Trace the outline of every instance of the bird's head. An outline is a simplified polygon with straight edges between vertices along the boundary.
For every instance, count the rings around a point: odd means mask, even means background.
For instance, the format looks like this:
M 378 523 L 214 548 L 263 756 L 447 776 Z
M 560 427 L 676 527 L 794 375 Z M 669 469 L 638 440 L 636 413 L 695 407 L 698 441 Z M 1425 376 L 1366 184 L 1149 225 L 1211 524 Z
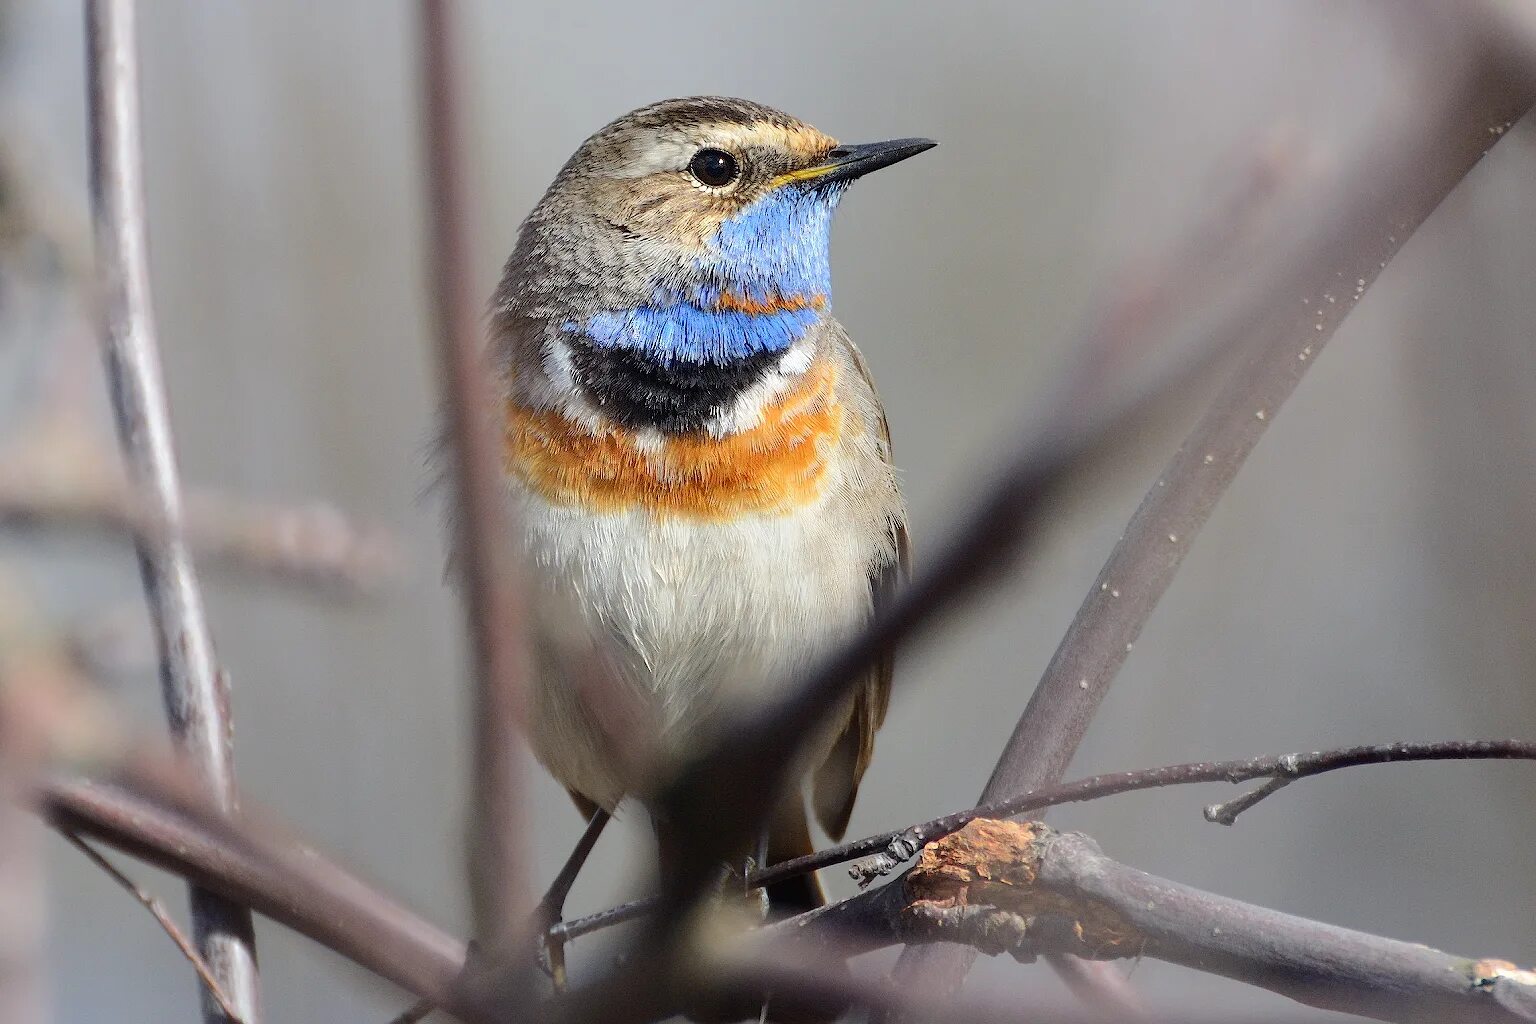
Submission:
M 565 345 L 663 364 L 726 365 L 783 354 L 824 314 L 830 302 L 829 236 L 831 216 L 845 190 L 860 176 L 935 146 L 924 138 L 848 146 L 780 111 L 741 99 L 696 97 L 664 101 L 627 114 L 592 135 L 572 156 L 524 225 L 497 299 L 500 317 L 538 330 L 547 346 Z

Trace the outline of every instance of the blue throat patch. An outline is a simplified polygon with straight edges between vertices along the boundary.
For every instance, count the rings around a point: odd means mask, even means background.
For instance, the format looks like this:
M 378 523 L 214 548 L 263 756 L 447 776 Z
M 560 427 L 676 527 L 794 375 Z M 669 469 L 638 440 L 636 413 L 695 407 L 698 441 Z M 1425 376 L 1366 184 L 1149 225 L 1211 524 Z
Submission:
M 636 351 L 668 363 L 678 361 L 722 365 L 766 353 L 785 351 L 819 320 L 830 296 L 829 238 L 831 218 L 842 190 L 805 190 L 791 186 L 776 189 L 721 225 L 708 251 L 695 262 L 696 277 L 685 285 L 685 293 L 659 291 L 649 304 L 630 310 L 602 312 L 565 328 L 585 335 L 595 346 Z M 768 306 L 770 310 L 754 312 L 731 306 Z

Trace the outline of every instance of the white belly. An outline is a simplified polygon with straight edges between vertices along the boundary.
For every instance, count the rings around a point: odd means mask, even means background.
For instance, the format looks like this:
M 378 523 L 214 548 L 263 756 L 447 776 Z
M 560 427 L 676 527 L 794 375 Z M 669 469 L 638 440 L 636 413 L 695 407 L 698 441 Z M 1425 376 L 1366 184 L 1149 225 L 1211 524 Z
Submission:
M 683 755 L 706 734 L 721 709 L 760 699 L 805 669 L 827 647 L 863 622 L 870 613 L 869 550 L 822 504 L 788 516 L 754 517 L 721 524 L 657 519 L 642 513 L 592 514 L 525 495 L 522 507 L 526 554 L 538 583 L 536 615 L 542 614 L 545 640 L 563 631 L 551 617 L 563 614 L 620 652 L 628 679 L 653 707 L 650 723 L 665 757 Z M 562 783 L 606 804 L 617 801 L 625 787 L 610 749 L 553 651 L 542 667 L 535 685 L 532 720 L 535 749 Z

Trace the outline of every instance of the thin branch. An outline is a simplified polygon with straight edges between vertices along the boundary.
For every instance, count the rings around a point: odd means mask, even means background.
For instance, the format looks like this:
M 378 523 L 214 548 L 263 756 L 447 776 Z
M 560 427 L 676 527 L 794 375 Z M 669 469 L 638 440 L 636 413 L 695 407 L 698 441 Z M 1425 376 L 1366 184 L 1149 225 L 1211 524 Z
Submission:
M 1536 742 L 1512 740 L 1402 742 L 1210 762 L 1193 762 L 1126 772 L 1107 773 L 1031 791 L 1018 796 L 932 819 L 900 830 L 881 833 L 770 866 L 749 875 L 745 883 L 752 888 L 765 887 L 813 871 L 869 857 L 875 861 L 850 869 L 850 875 L 865 885 L 911 859 L 923 846 L 958 831 L 974 820 L 1010 818 L 1068 803 L 1085 802 L 1122 794 L 1179 785 L 1222 783 L 1236 784 L 1262 779 L 1290 782 L 1355 767 L 1396 763 L 1456 760 L 1536 760 Z M 642 917 L 657 906 L 653 895 L 551 927 L 551 936 L 566 941 Z M 1208 807 L 1207 820 L 1219 820 Z
M 470 887 L 477 937 L 491 956 L 515 948 L 525 932 L 530 908 L 520 841 L 522 830 L 521 732 L 527 661 L 524 639 L 525 610 L 521 575 L 506 542 L 512 534 L 505 509 L 491 385 L 496 376 L 485 354 L 473 284 L 469 205 L 456 66 L 457 29 L 454 0 L 421 0 L 419 10 L 424 108 L 424 148 L 430 219 L 431 283 L 441 384 L 448 424 L 449 457 L 454 489 L 455 549 L 474 661 L 476 686 L 472 779 L 474 818 L 471 840 Z
M 183 521 L 181 495 L 151 299 L 139 111 L 137 47 L 134 0 L 87 0 L 88 61 L 91 135 L 91 186 L 97 225 L 97 251 L 104 324 L 102 343 L 121 445 L 130 478 L 157 502 L 162 519 L 178 531 Z M 160 653 L 164 699 L 174 738 L 220 808 L 231 808 L 234 798 L 228 683 L 217 665 L 196 577 L 186 545 L 176 539 L 139 539 L 140 566 Z M 259 1019 L 256 959 L 250 911 L 196 887 L 191 892 L 192 917 L 199 948 L 247 1024 Z M 203 1019 L 211 1024 L 226 1019 L 219 1006 L 204 994 Z
M 600 930 L 637 920 L 655 911 L 660 903 L 659 896 L 652 895 L 634 900 L 585 916 L 556 924 L 550 927 L 547 934 L 552 941 L 567 942 Z
M 1531 85 L 1488 62 L 1441 103 L 1410 104 L 1413 121 L 1400 142 L 1369 154 L 1345 182 L 1370 182 L 1370 189 L 1355 188 L 1339 217 L 1324 218 L 1313 252 L 1321 256 L 1295 268 L 1295 280 L 1274 286 L 1266 330 L 1252 358 L 1234 374 L 1149 490 L 1094 584 L 1047 668 L 981 797 L 986 802 L 1059 780 L 1099 704 L 1199 532 L 1246 459 L 1342 322 L 1407 239 L 1485 154 L 1492 140 L 1487 127 L 1516 119 L 1532 106 Z M 1298 294 L 1306 299 L 1300 312 L 1291 315 Z
M 91 837 L 242 904 L 328 948 L 409 991 L 470 1020 L 489 1021 L 491 1015 L 464 996 L 457 983 L 466 962 L 467 946 L 269 822 L 252 822 L 248 811 L 239 818 L 225 817 L 197 793 L 187 791 L 166 769 L 151 767 L 141 756 L 112 783 L 54 779 L 44 781 L 38 794 L 44 814 L 56 829 Z
M 1308 260 L 1292 264 L 1272 279 L 1251 358 L 1233 375 L 1143 499 L 1037 685 L 980 798 L 985 803 L 1059 781 L 1116 675 L 1198 534 L 1252 450 L 1343 320 L 1410 236 L 1499 138 L 1489 127 L 1507 125 L 1525 114 L 1536 95 L 1527 76 L 1510 68 L 1505 56 L 1480 39 L 1474 54 L 1457 54 L 1457 65 L 1433 79 L 1434 94 L 1399 106 L 1401 123 L 1372 131 L 1385 144 L 1370 146 L 1325 204 Z M 973 951 L 916 950 L 904 954 L 896 970 L 942 985 L 965 977 Z
M 1461 760 L 1536 760 L 1536 742 L 1513 740 L 1480 740 L 1474 741 L 1400 742 L 1214 762 L 1195 762 L 1127 772 L 1107 773 L 1040 789 L 945 816 L 895 832 L 886 833 L 771 866 L 750 879 L 750 885 L 765 886 L 810 871 L 872 855 L 883 862 L 856 868 L 849 873 L 864 884 L 907 860 L 924 845 L 961 829 L 972 820 L 1011 818 L 1058 805 L 1095 800 L 1114 795 L 1178 785 L 1224 782 L 1234 784 L 1260 779 L 1271 780 L 1259 793 L 1302 779 L 1355 767 L 1406 762 Z M 1217 817 L 1207 807 L 1206 820 L 1234 823 Z M 1249 803 L 1238 811 L 1258 801 L 1248 794 Z
M 222 990 L 211 969 L 198 952 L 189 938 L 185 935 L 158 898 L 151 895 L 109 861 L 106 857 L 77 835 L 67 831 L 61 833 L 62 837 L 139 902 L 151 915 L 164 932 L 191 965 L 211 996 L 219 1005 L 225 1015 L 235 1022 L 241 1021 L 238 1012 L 227 995 Z
M 1258 803 L 1289 785 L 1294 779 L 1284 776 L 1276 776 L 1260 787 L 1229 801 L 1206 806 L 1203 813 L 1207 821 L 1230 826 L 1235 824 L 1238 816 Z
M 93 533 L 140 538 L 152 545 L 180 541 L 194 553 L 200 567 L 244 573 L 319 588 L 341 596 L 372 591 L 398 571 L 400 558 L 397 546 L 383 531 L 351 524 L 341 512 L 324 504 L 296 507 L 254 504 L 210 492 L 188 492 L 179 532 L 167 522 L 157 504 L 135 490 L 110 479 L 61 481 L 54 470 L 49 479 L 19 478 L 0 463 L 0 528 Z

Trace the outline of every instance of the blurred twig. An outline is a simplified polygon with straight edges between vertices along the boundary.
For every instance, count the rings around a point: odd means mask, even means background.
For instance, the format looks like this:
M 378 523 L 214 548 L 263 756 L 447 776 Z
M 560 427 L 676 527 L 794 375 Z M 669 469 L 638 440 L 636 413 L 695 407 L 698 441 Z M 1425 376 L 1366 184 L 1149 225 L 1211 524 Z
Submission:
M 521 732 L 527 660 L 521 575 L 507 544 L 511 533 L 504 502 L 492 388 L 495 375 L 487 359 L 473 283 L 463 136 L 459 114 L 456 5 L 452 0 L 421 0 L 419 7 L 426 183 L 430 214 L 431 284 L 441 385 L 448 425 L 448 467 L 453 483 L 456 566 L 460 575 L 475 669 L 470 886 L 478 938 L 489 955 L 529 953 L 516 945 L 527 933 L 529 902 L 522 855 Z
M 324 502 L 295 506 L 250 502 L 193 487 L 185 492 L 180 518 L 168 517 L 154 489 L 134 486 L 124 475 L 120 462 L 99 441 L 78 385 L 82 376 L 70 331 L 56 358 L 55 381 L 30 419 L 0 452 L 0 526 L 12 529 L 53 530 L 142 537 L 153 546 L 180 541 L 192 549 L 201 567 L 250 573 L 323 589 L 340 596 L 372 591 L 397 574 L 402 560 L 395 540 L 379 527 L 355 523 Z M 89 220 L 75 200 L 56 184 L 57 171 L 20 117 L 0 113 L 0 248 L 7 250 L 36 245 L 60 272 L 62 285 L 77 294 L 84 309 L 100 311 L 109 282 L 95 277 Z
M 96 218 L 98 270 L 103 318 L 102 345 L 128 477 L 154 501 L 161 519 L 178 533 L 183 522 L 182 501 L 153 314 L 147 252 L 147 218 L 142 174 L 137 47 L 134 0 L 86 0 L 91 138 L 91 185 Z M 142 576 L 159 647 L 163 693 L 173 735 L 219 807 L 232 808 L 235 800 L 228 680 L 217 665 L 195 572 L 186 545 L 176 537 L 139 537 L 137 545 Z M 256 1024 L 259 1017 L 256 961 L 250 911 L 195 886 L 191 893 L 192 917 L 199 950 L 246 1024 Z M 227 1019 L 220 1006 L 201 987 L 204 1020 L 212 1024 Z
M 182 930 L 170 916 L 159 899 L 148 893 L 87 842 L 74 833 L 62 832 L 63 838 L 78 849 L 83 855 L 138 901 L 151 915 L 160 927 L 191 965 L 211 996 L 219 1005 L 225 1015 L 236 1022 L 240 1020 L 238 1012 L 220 986 L 211 969 Z
M 259 504 L 195 488 L 185 495 L 179 521 L 171 522 L 157 498 L 127 482 L 118 468 L 107 464 L 83 428 L 45 426 L 29 431 L 25 440 L 0 456 L 0 528 L 128 536 L 154 546 L 178 542 L 192 551 L 201 567 L 252 574 L 317 587 L 338 595 L 368 592 L 398 573 L 401 558 L 393 539 L 381 529 L 353 524 L 338 509 L 319 503 L 304 507 Z

